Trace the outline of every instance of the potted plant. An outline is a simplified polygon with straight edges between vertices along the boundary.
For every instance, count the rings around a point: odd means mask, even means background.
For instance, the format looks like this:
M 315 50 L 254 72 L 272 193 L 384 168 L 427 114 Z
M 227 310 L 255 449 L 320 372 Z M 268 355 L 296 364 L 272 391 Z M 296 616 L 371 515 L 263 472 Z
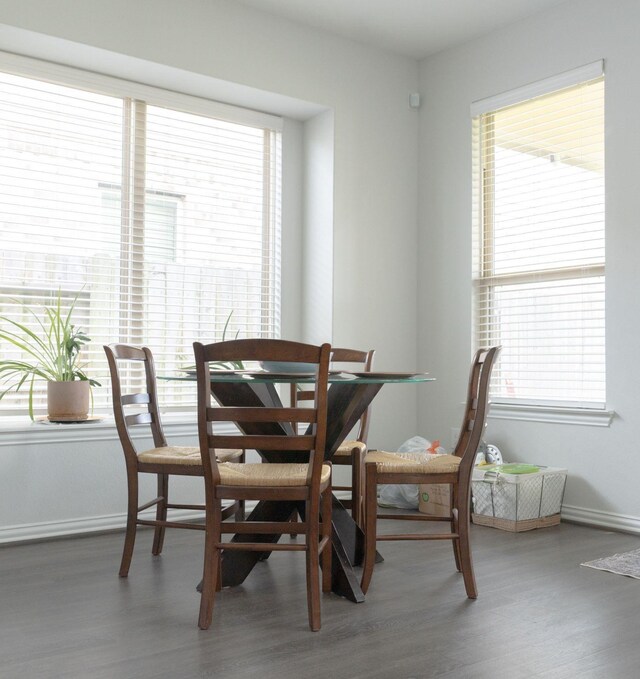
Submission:
M 38 327 L 38 332 L 6 316 L 0 316 L 0 340 L 8 342 L 22 351 L 22 358 L 0 360 L 1 399 L 10 391 L 18 391 L 27 383 L 29 388 L 28 415 L 34 420 L 33 403 L 34 382 L 40 378 L 47 381 L 47 398 L 48 416 L 49 420 L 66 421 L 86 419 L 89 411 L 92 386 L 101 386 L 98 382 L 88 377 L 79 363 L 79 351 L 91 340 L 70 321 L 78 296 L 73 299 L 67 311 L 63 309 L 60 291 L 53 306 L 44 307 L 44 320 L 40 319 L 32 310 L 28 309 L 35 319 Z

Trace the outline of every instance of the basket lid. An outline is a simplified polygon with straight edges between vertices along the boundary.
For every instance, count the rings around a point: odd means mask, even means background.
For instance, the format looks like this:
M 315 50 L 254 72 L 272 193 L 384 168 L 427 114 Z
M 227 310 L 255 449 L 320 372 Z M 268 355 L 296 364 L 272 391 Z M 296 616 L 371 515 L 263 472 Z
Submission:
M 540 472 L 540 467 L 532 464 L 516 463 L 505 463 L 503 464 L 490 465 L 484 466 L 483 471 L 490 472 L 494 472 L 504 474 L 526 474 Z

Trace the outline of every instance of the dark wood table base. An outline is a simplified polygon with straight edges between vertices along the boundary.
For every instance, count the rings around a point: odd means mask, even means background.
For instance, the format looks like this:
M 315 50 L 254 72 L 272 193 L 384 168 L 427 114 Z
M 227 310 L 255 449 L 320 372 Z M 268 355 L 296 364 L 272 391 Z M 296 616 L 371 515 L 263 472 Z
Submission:
M 354 567 L 361 565 L 363 558 L 364 534 L 340 501 L 334 496 L 332 508 L 332 591 L 356 603 L 365 601 Z M 383 384 L 361 384 L 345 381 L 331 384 L 328 394 L 327 460 L 329 460 L 352 429 L 380 389 Z M 236 384 L 212 382 L 212 393 L 221 405 L 254 405 L 257 401 L 269 406 L 280 399 L 273 384 Z M 222 552 L 222 587 L 236 586 L 244 581 L 258 561 L 268 558 L 270 552 L 234 551 Z M 247 520 L 258 521 L 288 521 L 296 511 L 303 517 L 305 503 L 260 501 L 250 514 Z M 234 535 L 232 542 L 276 542 L 281 535 Z M 266 462 L 287 462 L 266 454 L 262 458 Z M 242 423 L 238 423 L 240 429 L 245 430 Z M 259 433 L 250 430 L 244 433 Z M 293 461 L 291 452 L 288 461 Z M 378 554 L 377 560 L 383 560 Z

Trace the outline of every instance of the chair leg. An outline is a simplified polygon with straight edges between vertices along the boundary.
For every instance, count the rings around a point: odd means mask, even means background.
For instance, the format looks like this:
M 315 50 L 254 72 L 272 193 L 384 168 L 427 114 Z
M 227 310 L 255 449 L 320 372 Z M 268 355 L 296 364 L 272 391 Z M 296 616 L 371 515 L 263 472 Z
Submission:
M 129 570 L 134 548 L 136 535 L 138 507 L 138 480 L 137 471 L 128 471 L 128 503 L 125 539 L 119 574 L 120 577 L 127 577 Z
M 466 497 L 461 497 L 464 493 L 460 493 L 458 511 L 458 526 L 460 559 L 460 563 L 466 591 L 468 597 L 472 599 L 476 599 L 478 594 L 473 567 L 472 557 L 470 545 L 470 517 L 468 493 L 464 494 Z
M 363 498 L 362 487 L 363 465 L 363 456 L 358 448 L 352 454 L 352 478 L 351 482 L 352 502 L 352 507 L 351 511 L 353 520 L 358 526 L 363 527 Z
M 162 498 L 156 506 L 156 521 L 167 521 L 167 511 L 169 478 L 169 474 L 157 474 L 157 491 L 158 497 Z M 162 551 L 166 528 L 167 527 L 159 525 L 155 527 L 152 549 L 152 555 L 159 555 Z
M 305 508 L 307 526 L 306 541 L 306 571 L 308 611 L 309 625 L 312 631 L 319 631 L 321 624 L 320 606 L 319 559 L 319 508 L 316 503 L 307 501 Z
M 217 575 L 216 587 L 215 588 L 216 593 L 222 591 L 222 555 L 220 550 L 218 550 L 219 557 L 217 561 L 218 562 Z
M 372 577 L 373 569 L 375 564 L 376 550 L 377 512 L 377 499 L 376 495 L 377 487 L 377 470 L 375 464 L 370 463 L 365 466 L 365 487 L 364 491 L 365 505 L 364 519 L 365 523 L 364 533 L 365 539 L 363 570 L 362 574 L 361 587 L 363 594 L 367 592 Z
M 246 517 L 246 512 L 245 510 L 246 504 L 244 500 L 237 500 L 237 508 L 234 517 L 237 522 L 244 521 Z M 245 461 L 245 452 L 243 452 L 241 456 L 238 458 L 239 462 L 244 463 Z
M 205 543 L 203 573 L 200 607 L 198 625 L 200 629 L 205 630 L 209 628 L 212 618 L 215 593 L 220 589 L 220 555 L 221 551 L 218 546 L 221 541 L 221 513 L 222 509 L 220 500 L 214 500 L 214 508 L 207 511 L 205 530 Z
M 237 500 L 237 508 L 234 515 L 235 520 L 238 522 L 244 521 L 246 517 L 245 504 L 246 504 L 244 500 Z
M 459 525 L 457 503 L 457 485 L 450 485 L 450 493 L 451 513 L 452 521 L 451 525 L 452 533 L 459 534 Z M 458 572 L 462 571 L 460 551 L 460 543 L 459 538 L 453 538 L 452 543 L 456 568 Z
M 321 558 L 322 580 L 322 592 L 330 592 L 332 588 L 332 494 L 331 485 L 325 491 L 322 498 L 322 538 L 329 538 L 323 550 Z

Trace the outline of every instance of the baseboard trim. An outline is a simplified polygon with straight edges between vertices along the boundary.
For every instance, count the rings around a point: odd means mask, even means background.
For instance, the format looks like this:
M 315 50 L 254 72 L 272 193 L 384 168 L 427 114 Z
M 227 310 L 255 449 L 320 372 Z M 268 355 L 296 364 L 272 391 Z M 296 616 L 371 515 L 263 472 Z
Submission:
M 636 534 L 640 534 L 640 517 L 637 517 L 609 512 L 562 504 L 561 516 L 563 521 L 622 532 Z
M 0 545 L 45 540 L 64 537 L 87 535 L 105 532 L 123 530 L 126 522 L 126 513 L 82 518 L 78 519 L 0 527 Z M 640 517 L 631 516 L 563 504 L 561 514 L 563 521 L 621 532 L 636 534 L 640 534 Z M 197 520 L 203 516 L 201 512 L 189 510 L 173 510 L 172 519 L 183 521 Z M 153 518 L 153 512 L 144 512 L 145 518 Z M 247 503 L 247 511 L 251 510 L 256 503 Z
M 82 518 L 78 519 L 0 527 L 0 544 L 31 542 L 71 536 L 88 535 L 96 533 L 124 530 L 126 522 L 126 513 Z M 172 510 L 171 516 L 173 520 L 185 521 L 196 520 L 203 517 L 203 513 L 191 510 Z M 155 514 L 151 512 L 143 512 L 140 517 L 153 519 Z
M 126 523 L 126 513 L 82 518 L 78 519 L 0 527 L 0 545 L 7 544 L 25 543 L 60 538 L 124 530 Z M 204 519 L 203 512 L 191 510 L 182 510 L 176 509 L 170 511 L 171 520 L 182 521 L 195 521 Z M 155 514 L 152 509 L 141 514 L 142 518 L 154 519 Z M 256 506 L 256 501 L 247 501 L 246 506 L 247 513 Z

